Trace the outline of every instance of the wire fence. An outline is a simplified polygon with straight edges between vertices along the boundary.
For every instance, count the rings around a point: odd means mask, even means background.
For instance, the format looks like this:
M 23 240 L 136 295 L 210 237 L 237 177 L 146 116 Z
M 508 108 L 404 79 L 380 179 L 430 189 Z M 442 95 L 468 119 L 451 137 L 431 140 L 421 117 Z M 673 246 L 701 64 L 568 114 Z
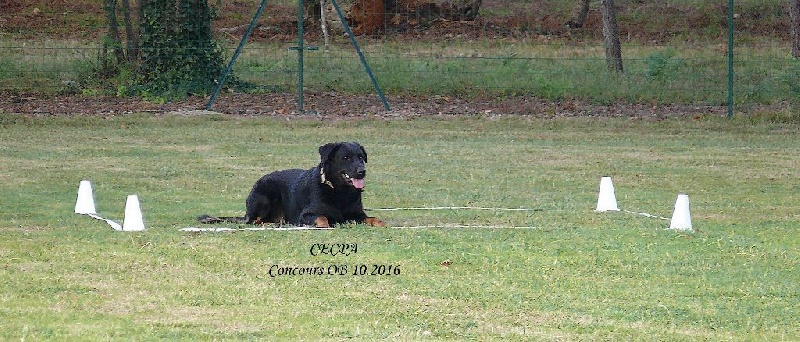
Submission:
M 546 1 L 485 1 L 478 19 L 471 21 L 454 21 L 434 18 L 427 21 L 395 26 L 389 18 L 377 34 L 356 37 L 380 87 L 388 94 L 479 97 L 529 96 L 554 101 L 584 101 L 594 103 L 678 104 L 712 106 L 727 106 L 729 99 L 729 51 L 733 48 L 733 105 L 740 111 L 756 106 L 789 107 L 800 99 L 800 62 L 791 55 L 790 18 L 782 1 L 738 1 L 734 7 L 734 38 L 732 47 L 727 42 L 727 6 L 709 1 L 687 0 L 666 4 L 648 1 L 618 1 L 624 73 L 610 71 L 606 65 L 599 13 L 592 2 L 585 24 L 580 28 L 568 27 L 577 1 Z M 104 79 L 97 74 L 101 52 L 99 39 L 64 39 L 20 38 L 7 32 L 0 36 L 0 92 L 19 94 L 31 93 L 100 95 L 116 93 L 115 79 Z M 288 4 L 276 4 L 273 12 L 269 4 L 245 47 L 232 70 L 236 78 L 251 85 L 246 92 L 297 92 L 298 83 L 297 30 L 290 25 L 292 11 L 298 9 Z M 375 93 L 374 88 L 347 37 L 330 21 L 330 43 L 325 47 L 321 27 L 310 18 L 306 20 L 305 44 L 317 49 L 303 51 L 303 91 L 328 91 L 350 94 Z M 219 39 L 229 59 L 259 3 L 255 2 L 238 11 L 239 17 L 217 22 Z M 232 9 L 222 7 L 220 13 L 221 18 Z

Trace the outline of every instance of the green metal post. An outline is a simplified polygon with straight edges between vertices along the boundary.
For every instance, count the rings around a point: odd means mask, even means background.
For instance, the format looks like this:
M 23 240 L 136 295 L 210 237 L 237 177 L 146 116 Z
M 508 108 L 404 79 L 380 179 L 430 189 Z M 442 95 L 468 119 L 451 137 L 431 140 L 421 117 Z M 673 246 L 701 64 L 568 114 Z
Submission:
M 353 33 L 352 32 L 336 1 L 337 0 L 330 0 L 339 17 L 344 29 L 356 51 L 359 57 L 361 62 L 365 69 L 384 106 L 385 110 L 390 110 L 390 107 L 374 75 L 365 58 L 362 53 Z
M 728 111 L 727 115 L 730 119 L 733 115 L 734 97 L 733 93 L 734 75 L 733 60 L 734 56 L 733 52 L 734 46 L 734 0 L 729 0 L 728 27 Z
M 240 54 L 246 42 L 251 34 L 267 3 L 267 0 L 262 0 L 262 1 L 249 26 L 236 49 L 229 63 L 218 81 L 217 87 L 211 96 L 209 101 L 206 106 L 206 110 L 210 110 L 225 82 L 229 74 L 231 73 L 233 65 Z
M 304 11 L 303 0 L 298 0 L 298 44 L 297 48 L 298 54 L 298 107 L 300 112 L 304 113 L 303 94 L 303 88 L 304 86 L 303 81 L 304 51 L 304 15 Z

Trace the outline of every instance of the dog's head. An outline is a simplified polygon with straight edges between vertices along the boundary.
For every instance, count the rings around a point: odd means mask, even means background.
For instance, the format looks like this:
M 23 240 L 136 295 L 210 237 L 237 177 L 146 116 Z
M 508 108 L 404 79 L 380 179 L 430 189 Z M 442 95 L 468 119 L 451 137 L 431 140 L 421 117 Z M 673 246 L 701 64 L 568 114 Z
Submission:
M 359 144 L 355 142 L 340 142 L 338 143 L 329 143 L 319 147 L 319 152 L 321 159 L 320 170 L 321 182 L 333 188 L 345 186 L 353 188 L 360 191 L 364 190 L 366 172 L 367 154 L 364 148 Z

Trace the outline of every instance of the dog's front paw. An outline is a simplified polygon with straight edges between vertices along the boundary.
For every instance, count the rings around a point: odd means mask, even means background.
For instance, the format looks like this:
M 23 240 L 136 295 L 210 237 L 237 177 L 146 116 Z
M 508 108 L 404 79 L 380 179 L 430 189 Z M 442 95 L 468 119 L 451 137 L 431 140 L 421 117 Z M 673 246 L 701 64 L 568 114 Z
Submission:
M 319 216 L 315 219 L 314 223 L 316 228 L 330 228 L 330 225 L 328 220 L 327 217 L 323 216 Z
M 365 224 L 372 226 L 382 227 L 386 227 L 388 226 L 386 223 L 379 219 L 375 217 L 367 217 L 364 221 Z

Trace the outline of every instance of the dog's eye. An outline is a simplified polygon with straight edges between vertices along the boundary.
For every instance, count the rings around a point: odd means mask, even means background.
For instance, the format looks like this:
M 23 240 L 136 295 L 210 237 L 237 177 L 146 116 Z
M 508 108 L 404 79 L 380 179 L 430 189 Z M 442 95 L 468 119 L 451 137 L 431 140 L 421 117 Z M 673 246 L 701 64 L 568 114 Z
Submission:
M 345 156 L 342 158 L 346 161 L 350 161 L 352 158 L 349 156 Z

